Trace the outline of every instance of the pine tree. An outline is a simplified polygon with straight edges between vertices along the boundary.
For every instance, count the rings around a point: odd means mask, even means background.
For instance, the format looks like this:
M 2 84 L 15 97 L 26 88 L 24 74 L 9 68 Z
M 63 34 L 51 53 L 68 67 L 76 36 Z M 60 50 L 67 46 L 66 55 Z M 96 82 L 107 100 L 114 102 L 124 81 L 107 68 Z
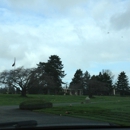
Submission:
M 61 89 L 62 84 L 64 84 L 62 80 L 62 78 L 66 75 L 62 69 L 63 69 L 63 65 L 61 59 L 60 60 L 59 56 L 55 55 L 52 55 L 48 58 L 50 59 L 46 62 L 48 63 L 42 62 L 41 62 L 37 65 L 38 67 L 38 69 L 42 70 L 41 78 L 42 77 L 46 80 L 46 83 L 47 81 L 48 89 L 48 93 L 50 93 L 49 90 L 52 89 L 53 89 L 53 92 L 54 90 L 56 95 Z M 48 75 L 48 78 L 45 79 L 45 76 L 43 76 L 42 75 L 46 75 L 46 78 Z M 53 84 L 50 83 L 54 82 L 53 83 Z M 48 84 L 52 84 L 50 85 L 48 85 Z
M 88 71 L 86 71 L 83 76 L 83 85 L 84 89 L 87 89 L 88 88 L 88 84 L 91 77 Z
M 63 65 L 61 59 L 56 55 L 52 55 L 51 57 L 50 55 L 48 62 L 47 61 L 48 71 L 49 69 L 48 74 L 49 72 L 51 76 L 53 76 L 55 83 L 56 84 L 55 89 L 57 89 L 57 90 L 61 88 L 59 87 L 63 86 L 61 85 L 65 83 L 63 81 L 62 83 L 62 78 L 66 75 L 64 71 L 61 69 L 63 69 Z
M 81 69 L 80 69 L 76 70 L 76 71 L 72 80 L 70 84 L 70 88 L 75 89 L 82 89 L 83 87 L 83 73 Z
M 109 70 L 102 70 L 102 72 L 100 72 L 97 78 L 98 80 L 99 81 L 106 84 L 106 88 L 107 86 L 109 90 L 108 94 L 109 92 L 109 94 L 112 93 L 113 86 L 112 83 L 113 77 L 114 77 L 111 71 Z
M 123 95 L 121 96 L 125 95 L 125 94 L 129 89 L 129 85 L 128 87 L 129 81 L 128 83 L 128 78 L 124 71 L 120 73 L 118 77 L 117 86 L 117 88 L 120 93 L 120 95 Z

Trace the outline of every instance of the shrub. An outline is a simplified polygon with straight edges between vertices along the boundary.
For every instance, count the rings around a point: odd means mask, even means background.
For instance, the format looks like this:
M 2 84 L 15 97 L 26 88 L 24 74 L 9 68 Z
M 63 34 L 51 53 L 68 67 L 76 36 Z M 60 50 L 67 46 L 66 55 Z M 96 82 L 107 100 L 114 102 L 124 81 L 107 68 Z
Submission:
M 42 100 L 27 100 L 29 101 L 25 101 L 21 103 L 20 102 L 19 108 L 25 110 L 33 110 L 46 108 L 50 108 L 54 105 L 50 102 L 49 102 Z

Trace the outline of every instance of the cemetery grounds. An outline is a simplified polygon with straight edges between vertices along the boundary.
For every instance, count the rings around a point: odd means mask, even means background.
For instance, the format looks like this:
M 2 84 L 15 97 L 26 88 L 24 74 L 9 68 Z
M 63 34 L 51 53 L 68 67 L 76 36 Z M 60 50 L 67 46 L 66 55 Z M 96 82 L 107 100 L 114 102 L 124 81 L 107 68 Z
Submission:
M 124 97 L 118 96 L 96 96 L 89 101 L 85 102 L 86 96 L 58 95 L 27 95 L 27 97 L 20 97 L 20 95 L 16 94 L 0 94 L 0 106 L 14 105 L 18 105 L 22 102 L 28 100 L 32 101 L 35 99 L 41 99 L 52 102 L 53 104 L 53 108 L 42 109 L 40 110 L 34 110 L 37 112 L 42 113 L 46 113 L 53 114 L 61 116 L 67 116 L 83 118 L 99 121 L 103 121 L 111 123 L 114 123 L 123 126 L 130 126 L 130 97 L 128 96 Z

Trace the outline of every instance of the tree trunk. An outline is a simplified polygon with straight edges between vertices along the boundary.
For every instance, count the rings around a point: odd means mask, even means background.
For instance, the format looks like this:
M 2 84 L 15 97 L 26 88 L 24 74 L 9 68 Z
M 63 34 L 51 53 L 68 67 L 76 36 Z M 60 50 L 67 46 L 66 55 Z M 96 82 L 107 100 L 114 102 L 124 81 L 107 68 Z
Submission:
M 26 88 L 22 88 L 21 92 L 21 96 L 24 97 L 26 97 Z
M 55 88 L 55 94 L 56 96 L 58 92 Z
M 93 97 L 92 93 L 89 93 L 89 98 L 92 98 Z
M 50 95 L 50 89 L 48 88 L 47 90 L 47 94 Z

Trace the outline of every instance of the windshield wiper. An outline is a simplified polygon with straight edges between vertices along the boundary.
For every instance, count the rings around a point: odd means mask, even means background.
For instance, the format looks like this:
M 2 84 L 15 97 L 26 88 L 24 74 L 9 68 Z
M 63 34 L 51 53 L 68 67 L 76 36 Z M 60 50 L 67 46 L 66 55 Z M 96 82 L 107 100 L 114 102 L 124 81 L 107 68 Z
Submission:
M 0 123 L 0 128 L 5 128 L 9 127 L 10 129 L 10 127 L 15 128 L 25 128 L 32 127 L 36 127 L 38 123 L 36 122 L 38 121 L 32 120 L 28 120 L 30 121 L 26 121 L 12 122 Z

